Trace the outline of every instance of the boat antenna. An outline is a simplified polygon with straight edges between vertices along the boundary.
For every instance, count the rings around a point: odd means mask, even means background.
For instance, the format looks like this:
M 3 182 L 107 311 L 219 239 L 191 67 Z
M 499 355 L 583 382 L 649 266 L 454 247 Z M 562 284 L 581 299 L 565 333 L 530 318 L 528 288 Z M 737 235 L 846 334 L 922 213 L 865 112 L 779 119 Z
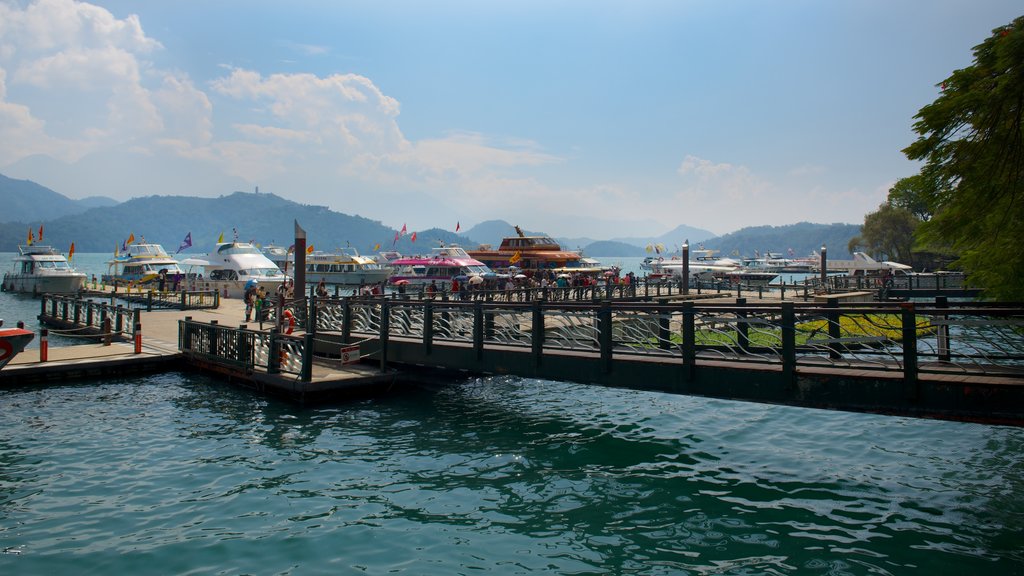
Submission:
M 521 229 L 518 225 L 515 225 L 514 228 L 517 234 L 520 238 L 525 237 L 525 235 Z

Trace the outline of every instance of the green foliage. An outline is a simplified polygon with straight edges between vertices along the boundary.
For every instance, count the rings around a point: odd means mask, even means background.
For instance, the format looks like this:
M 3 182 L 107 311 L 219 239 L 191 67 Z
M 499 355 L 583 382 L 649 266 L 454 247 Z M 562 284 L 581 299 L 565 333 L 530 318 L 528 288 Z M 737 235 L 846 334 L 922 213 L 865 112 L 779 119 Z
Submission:
M 877 259 L 884 260 L 892 260 L 910 265 L 914 264 L 911 250 L 914 242 L 914 232 L 920 221 L 907 209 L 883 203 L 878 210 L 867 215 L 862 230 L 860 242 L 868 254 Z
M 914 128 L 920 137 L 903 151 L 910 159 L 924 161 L 921 196 L 934 216 L 919 227 L 918 239 L 926 246 L 940 250 L 949 248 L 959 255 L 956 263 L 970 275 L 972 282 L 983 287 L 988 298 L 1006 300 L 1024 300 L 1024 253 L 1019 245 L 1024 233 L 1024 96 L 1024 16 L 1008 25 L 995 29 L 992 36 L 974 48 L 975 61 L 971 66 L 954 72 L 942 85 L 942 95 L 918 112 Z
M 922 222 L 930 219 L 932 215 L 932 209 L 929 203 L 929 192 L 933 187 L 924 174 L 917 174 L 897 181 L 889 191 L 887 200 L 889 205 L 907 210 Z

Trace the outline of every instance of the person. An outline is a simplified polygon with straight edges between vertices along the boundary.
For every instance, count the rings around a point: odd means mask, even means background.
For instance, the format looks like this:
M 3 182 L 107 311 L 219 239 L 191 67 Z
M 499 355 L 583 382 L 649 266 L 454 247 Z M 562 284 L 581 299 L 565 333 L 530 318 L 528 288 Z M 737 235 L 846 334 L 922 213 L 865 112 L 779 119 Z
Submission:
M 251 285 L 246 288 L 244 295 L 245 309 L 245 320 L 246 322 L 250 321 L 251 316 L 255 302 L 256 296 L 256 289 L 254 285 Z
M 426 293 L 428 298 L 433 299 L 437 291 L 437 287 L 435 281 L 432 280 L 430 284 L 426 289 Z
M 328 291 L 326 287 L 325 280 L 321 279 L 317 286 L 316 293 L 317 298 L 328 298 Z

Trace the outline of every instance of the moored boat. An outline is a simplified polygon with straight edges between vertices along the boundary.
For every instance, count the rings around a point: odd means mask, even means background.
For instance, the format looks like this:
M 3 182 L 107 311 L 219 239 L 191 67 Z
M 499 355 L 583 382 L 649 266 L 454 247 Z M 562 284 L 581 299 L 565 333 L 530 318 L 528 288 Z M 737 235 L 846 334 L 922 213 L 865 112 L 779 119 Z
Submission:
M 104 283 L 119 285 L 141 285 L 158 284 L 162 277 L 171 287 L 177 281 L 184 279 L 185 275 L 177 260 L 168 254 L 160 244 L 143 242 L 128 244 L 123 252 L 116 254 L 114 258 L 108 262 L 108 273 L 102 276 Z
M 203 279 L 197 279 L 197 289 L 215 289 L 223 295 L 232 298 L 243 298 L 248 283 L 257 282 L 271 294 L 288 278 L 281 269 L 253 244 L 236 240 L 229 242 L 218 242 L 213 250 L 201 262 L 205 272 Z
M 0 319 L 0 369 L 7 365 L 18 353 L 22 352 L 27 345 L 34 337 L 33 332 L 20 328 L 2 328 L 3 321 Z
M 392 273 L 392 268 L 382 265 L 372 258 L 360 255 L 355 248 L 347 247 L 334 252 L 326 252 L 316 251 L 306 256 L 306 281 L 312 283 L 317 283 L 322 280 L 327 284 L 350 286 L 370 285 L 384 282 Z
M 406 284 L 427 285 L 434 283 L 438 285 L 449 282 L 458 277 L 478 276 L 484 278 L 496 278 L 498 275 L 484 263 L 468 255 L 467 251 L 458 246 L 452 245 L 433 249 L 431 255 L 406 257 L 394 260 L 389 264 L 394 270 L 388 281 L 394 285 Z
M 19 246 L 19 255 L 14 258 L 14 269 L 4 274 L 2 285 L 3 291 L 38 294 L 43 293 L 74 293 L 83 289 L 87 275 L 74 269 L 63 254 L 50 246 L 34 244 Z
M 481 245 L 476 249 L 467 251 L 469 256 L 481 262 L 495 271 L 506 272 L 513 266 L 529 277 L 561 268 L 587 268 L 590 263 L 584 261 L 580 251 L 565 250 L 551 237 L 544 235 L 526 235 L 519 227 L 515 225 L 516 236 L 504 238 L 496 251 L 488 245 Z

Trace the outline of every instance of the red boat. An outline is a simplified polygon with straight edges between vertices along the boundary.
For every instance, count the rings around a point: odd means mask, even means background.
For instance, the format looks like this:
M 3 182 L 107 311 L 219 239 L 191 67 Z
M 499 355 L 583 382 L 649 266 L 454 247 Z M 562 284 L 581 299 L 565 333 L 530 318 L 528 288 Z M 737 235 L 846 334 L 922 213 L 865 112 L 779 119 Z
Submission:
M 18 328 L 8 329 L 0 328 L 0 369 L 7 365 L 17 354 L 21 352 L 34 337 L 34 333 L 30 331 Z

